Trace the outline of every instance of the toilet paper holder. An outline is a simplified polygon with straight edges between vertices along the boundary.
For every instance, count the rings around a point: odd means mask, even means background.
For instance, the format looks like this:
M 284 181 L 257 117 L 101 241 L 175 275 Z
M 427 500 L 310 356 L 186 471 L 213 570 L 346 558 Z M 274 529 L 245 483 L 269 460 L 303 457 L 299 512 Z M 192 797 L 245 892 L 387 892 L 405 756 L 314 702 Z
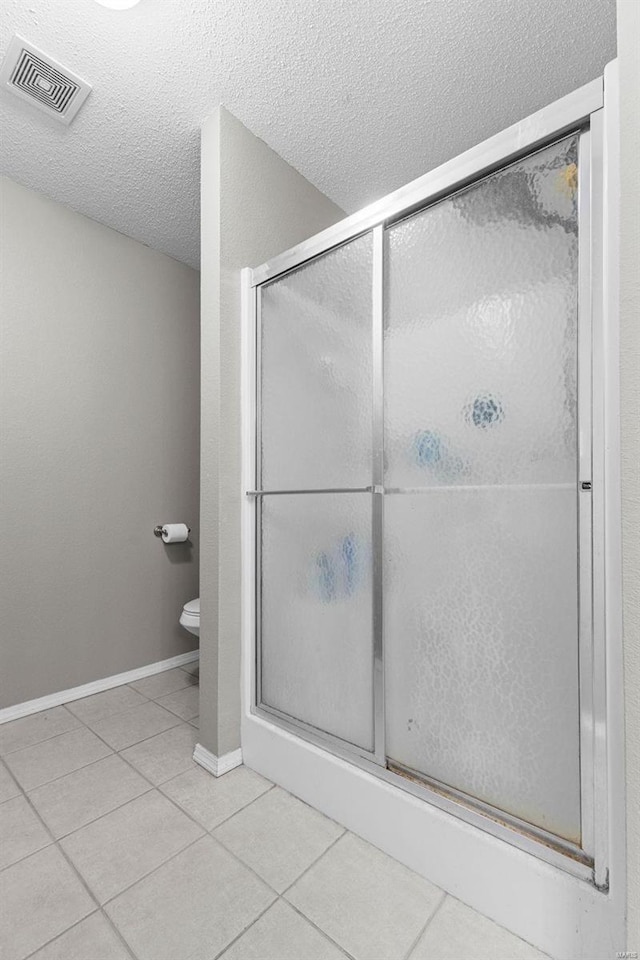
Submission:
M 157 537 L 162 537 L 163 527 L 167 524 L 159 524 L 154 527 L 153 533 Z M 188 534 L 192 533 L 191 532 L 191 528 L 187 526 Z

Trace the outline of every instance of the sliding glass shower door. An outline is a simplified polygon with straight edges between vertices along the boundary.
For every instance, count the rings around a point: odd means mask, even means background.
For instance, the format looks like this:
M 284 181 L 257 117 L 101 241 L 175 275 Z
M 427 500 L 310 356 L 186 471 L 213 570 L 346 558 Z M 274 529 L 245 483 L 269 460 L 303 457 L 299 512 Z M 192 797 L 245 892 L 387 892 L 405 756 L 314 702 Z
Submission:
M 385 344 L 385 589 L 386 751 L 391 761 L 569 840 L 580 841 L 578 658 L 577 443 L 578 139 L 575 135 L 503 170 L 389 229 L 387 236 Z
M 369 235 L 350 242 L 262 289 L 260 306 L 261 424 L 258 458 L 261 471 L 261 624 L 260 700 L 264 706 L 369 752 L 373 747 L 371 527 L 372 373 L 371 309 L 372 287 L 372 243 Z
M 388 780 L 424 787 L 536 835 L 579 849 L 583 844 L 581 712 L 580 610 L 590 605 L 588 567 L 590 510 L 580 498 L 578 467 L 591 424 L 578 418 L 590 390 L 588 363 L 578 374 L 582 227 L 579 212 L 581 133 L 573 133 L 403 216 L 393 218 L 257 286 L 256 511 L 256 708 L 282 724 L 381 768 Z

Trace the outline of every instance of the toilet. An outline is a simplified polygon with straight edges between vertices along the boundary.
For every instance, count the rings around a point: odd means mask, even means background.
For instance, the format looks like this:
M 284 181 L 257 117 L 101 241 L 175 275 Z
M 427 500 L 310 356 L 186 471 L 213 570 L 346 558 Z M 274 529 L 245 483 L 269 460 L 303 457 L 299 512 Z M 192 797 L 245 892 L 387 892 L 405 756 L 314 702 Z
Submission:
M 182 626 L 188 631 L 196 636 L 199 636 L 200 618 L 200 599 L 196 598 L 186 603 L 183 608 L 179 621 Z

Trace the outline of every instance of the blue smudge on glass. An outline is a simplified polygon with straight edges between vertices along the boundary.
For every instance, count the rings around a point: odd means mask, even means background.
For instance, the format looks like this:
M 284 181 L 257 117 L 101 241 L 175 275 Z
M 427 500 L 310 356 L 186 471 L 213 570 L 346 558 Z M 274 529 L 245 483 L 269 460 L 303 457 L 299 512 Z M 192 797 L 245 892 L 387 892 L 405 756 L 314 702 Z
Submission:
M 358 554 L 356 538 L 352 532 L 343 539 L 340 550 L 345 572 L 345 586 L 346 594 L 350 596 L 353 592 L 357 581 L 358 565 Z
M 332 562 L 326 553 L 322 552 L 317 556 L 316 561 L 318 569 L 318 581 L 321 599 L 325 602 L 329 602 L 335 598 L 336 588 L 336 584 L 335 573 Z
M 416 462 L 421 466 L 434 466 L 440 462 L 445 452 L 443 444 L 438 434 L 432 431 L 424 430 L 416 434 L 413 439 L 412 448 Z
M 495 424 L 504 418 L 503 408 L 499 401 L 491 395 L 478 396 L 474 401 L 471 412 L 471 418 L 474 425 L 481 428 L 486 428 Z

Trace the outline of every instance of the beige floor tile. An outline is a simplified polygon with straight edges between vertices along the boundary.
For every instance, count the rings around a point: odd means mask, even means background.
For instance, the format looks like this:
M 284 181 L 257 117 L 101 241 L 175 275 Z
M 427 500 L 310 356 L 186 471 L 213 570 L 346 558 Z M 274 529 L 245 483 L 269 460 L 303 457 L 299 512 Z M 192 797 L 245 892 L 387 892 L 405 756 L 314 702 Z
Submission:
M 276 787 L 221 825 L 213 834 L 227 847 L 279 892 L 285 889 L 344 832 L 344 828 L 286 792 Z
M 156 699 L 176 691 L 190 686 L 197 685 L 198 681 L 196 677 L 179 668 L 174 668 L 131 683 L 132 688 L 150 699 Z
M 154 702 L 147 701 L 141 705 L 130 710 L 93 722 L 88 722 L 88 726 L 116 750 L 120 751 L 134 744 L 151 737 L 165 730 L 178 725 L 180 721 L 176 715 L 164 709 Z
M 397 960 L 406 953 L 442 897 L 440 890 L 379 850 L 351 834 L 346 834 L 286 893 L 286 898 L 357 960 Z
M 24 796 L 19 796 L 0 804 L 0 870 L 24 858 L 48 845 L 52 842 L 50 835 Z
M 128 686 L 124 685 L 95 694 L 66 704 L 67 708 L 83 722 L 88 724 L 141 705 L 146 702 L 146 698 Z
M 52 845 L 0 872 L 0 955 L 8 960 L 21 960 L 75 923 L 95 910 L 95 904 L 76 875 L 59 850 Z
M 0 725 L 0 755 L 4 755 L 55 737 L 80 726 L 80 722 L 61 705 L 29 716 Z
M 60 841 L 61 845 L 100 902 L 104 903 L 141 878 L 191 843 L 203 833 L 202 829 L 155 790 L 124 805 Z
M 279 900 L 271 907 L 222 955 L 221 960 L 346 960 L 346 955 L 283 900 Z
M 109 922 L 100 912 L 96 912 L 79 923 L 44 947 L 31 957 L 30 960 L 131 960 L 131 954 Z
M 99 761 L 36 789 L 30 792 L 29 797 L 41 816 L 57 839 L 99 818 L 150 789 L 148 782 L 119 757 L 113 754 Z
M 209 836 L 206 836 L 107 905 L 106 911 L 140 960 L 211 960 L 255 919 L 274 899 L 273 892 Z
M 12 774 L 26 792 L 40 785 L 56 779 L 110 754 L 111 750 L 94 734 L 83 726 L 75 730 L 7 755 L 4 759 Z
M 122 752 L 122 756 L 154 784 L 158 785 L 195 766 L 192 757 L 198 733 L 188 724 L 183 723 L 177 726 L 128 748 Z
M 196 684 L 159 698 L 157 702 L 186 721 L 190 720 L 199 714 L 199 688 Z
M 181 806 L 184 810 L 210 830 L 270 789 L 271 783 L 245 767 L 239 767 L 217 778 L 192 763 L 192 769 L 176 777 L 161 786 L 161 790 Z
M 21 791 L 20 788 L 15 781 L 4 764 L 0 760 L 0 803 L 19 795 Z
M 545 956 L 529 944 L 457 900 L 448 896 L 428 926 L 424 934 L 410 956 L 411 960 L 544 960 Z

